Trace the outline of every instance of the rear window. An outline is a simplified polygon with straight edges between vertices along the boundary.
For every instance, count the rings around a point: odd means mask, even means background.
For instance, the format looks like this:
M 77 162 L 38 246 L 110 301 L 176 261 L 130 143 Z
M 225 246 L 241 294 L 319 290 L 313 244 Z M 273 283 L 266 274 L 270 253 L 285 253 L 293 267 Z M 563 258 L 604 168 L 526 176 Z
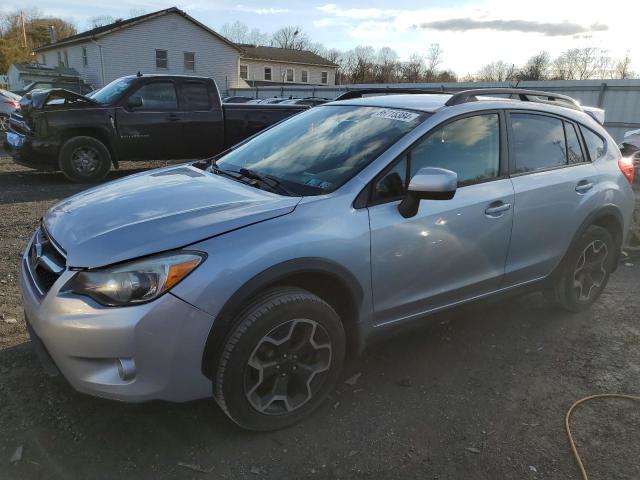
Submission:
M 594 161 L 600 158 L 604 155 L 606 148 L 606 144 L 604 139 L 589 129 L 581 126 L 580 129 L 582 133 L 590 159 Z
M 511 118 L 513 137 L 510 142 L 515 162 L 515 173 L 522 173 L 557 167 L 567 164 L 566 146 L 562 119 L 540 115 L 512 113 Z
M 195 110 L 204 111 L 210 109 L 210 101 L 207 86 L 201 82 L 185 82 L 182 87 L 182 94 L 185 107 L 186 110 L 197 111 Z

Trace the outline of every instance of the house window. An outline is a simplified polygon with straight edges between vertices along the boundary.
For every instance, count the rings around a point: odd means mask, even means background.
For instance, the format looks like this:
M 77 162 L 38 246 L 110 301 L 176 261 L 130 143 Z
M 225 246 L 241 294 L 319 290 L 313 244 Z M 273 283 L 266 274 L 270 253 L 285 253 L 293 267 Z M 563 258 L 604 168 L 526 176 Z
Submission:
M 64 52 L 64 66 L 67 67 L 69 66 L 68 56 L 68 52 L 66 49 Z
M 87 49 L 86 47 L 82 47 L 82 62 L 85 67 L 88 65 L 88 60 Z
M 58 51 L 57 54 L 58 67 L 59 66 L 63 66 L 62 56 L 62 52 Z
M 246 65 L 240 65 L 240 78 L 246 80 L 248 79 L 248 66 Z
M 166 50 L 162 50 L 156 49 L 155 52 L 156 65 L 156 69 L 160 69 L 164 70 L 168 69 L 168 53 Z
M 43 52 L 43 54 L 41 54 L 41 63 L 42 65 L 46 65 L 46 56 Z
M 323 84 L 327 84 L 328 82 L 328 73 L 327 71 L 323 71 L 322 73 L 321 71 L 321 83 Z
M 184 70 L 187 71 L 195 72 L 195 53 L 193 52 L 184 52 Z
M 308 83 L 308 71 L 306 70 L 302 70 L 301 73 L 301 82 L 304 83 Z
M 287 68 L 286 71 L 286 81 L 289 82 L 293 82 L 294 80 L 294 69 L 292 68 Z
M 272 80 L 272 71 L 271 67 L 265 67 L 264 70 L 264 80 L 268 80 L 268 81 Z

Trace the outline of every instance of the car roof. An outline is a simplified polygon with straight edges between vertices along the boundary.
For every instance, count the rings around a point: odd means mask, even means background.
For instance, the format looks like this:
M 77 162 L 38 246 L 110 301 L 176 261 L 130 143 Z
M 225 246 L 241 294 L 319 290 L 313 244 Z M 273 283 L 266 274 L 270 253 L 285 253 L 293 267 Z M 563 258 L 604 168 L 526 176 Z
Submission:
M 369 106 L 374 107 L 404 109 L 422 111 L 432 113 L 446 108 L 445 103 L 451 98 L 452 94 L 396 94 L 380 95 L 336 101 L 324 104 L 329 105 Z M 490 108 L 532 109 L 561 115 L 584 122 L 591 122 L 598 123 L 589 115 L 583 111 L 565 107 L 561 104 L 551 104 L 546 102 L 526 101 L 510 98 L 482 95 L 475 101 L 464 103 L 468 105 L 478 105 L 478 110 Z

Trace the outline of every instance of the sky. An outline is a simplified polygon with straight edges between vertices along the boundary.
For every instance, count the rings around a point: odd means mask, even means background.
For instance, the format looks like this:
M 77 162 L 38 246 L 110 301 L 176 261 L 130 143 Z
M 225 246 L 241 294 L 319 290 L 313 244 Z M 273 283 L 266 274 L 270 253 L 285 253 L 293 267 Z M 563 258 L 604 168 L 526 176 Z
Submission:
M 431 43 L 439 43 L 444 52 L 442 68 L 451 69 L 461 75 L 472 73 L 491 61 L 500 60 L 521 65 L 531 56 L 543 50 L 554 56 L 569 48 L 595 47 L 606 50 L 614 57 L 623 57 L 627 50 L 632 55 L 634 71 L 640 71 L 640 45 L 637 28 L 640 11 L 640 0 L 610 0 L 606 2 L 589 0 L 540 0 L 525 2 L 521 0 L 402 0 L 323 0 L 288 1 L 280 0 L 213 0 L 205 1 L 189 0 L 185 3 L 167 3 L 155 0 L 114 0 L 98 6 L 85 0 L 3 0 L 1 9 L 8 11 L 20 8 L 37 8 L 44 14 L 58 16 L 74 22 L 80 31 L 87 29 L 92 17 L 104 15 L 126 18 L 133 12 L 149 12 L 175 6 L 217 31 L 225 23 L 238 20 L 248 25 L 270 33 L 285 25 L 299 25 L 314 41 L 322 43 L 327 47 L 348 50 L 358 45 L 370 45 L 377 49 L 386 46 L 393 48 L 403 60 L 415 52 L 424 54 Z

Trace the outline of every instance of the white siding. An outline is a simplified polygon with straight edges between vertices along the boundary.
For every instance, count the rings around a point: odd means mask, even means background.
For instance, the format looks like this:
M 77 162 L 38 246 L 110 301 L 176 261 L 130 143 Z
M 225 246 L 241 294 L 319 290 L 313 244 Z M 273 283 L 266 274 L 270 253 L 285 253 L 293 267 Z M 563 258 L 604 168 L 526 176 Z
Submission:
M 262 61 L 240 58 L 240 64 L 248 66 L 248 81 L 265 81 L 264 76 L 264 67 L 272 67 L 272 82 L 276 85 L 281 85 L 283 77 L 287 68 L 294 68 L 294 82 L 285 82 L 285 84 L 290 83 L 301 84 L 301 74 L 302 70 L 308 71 L 308 85 L 322 85 L 321 80 L 321 72 L 326 70 L 328 79 L 327 85 L 335 85 L 335 75 L 336 71 L 335 67 L 324 67 L 290 63 Z
M 222 94 L 227 87 L 245 86 L 244 82 L 239 82 L 239 51 L 213 36 L 208 32 L 178 14 L 167 14 L 106 35 L 94 41 L 60 48 L 61 52 L 68 49 L 69 65 L 79 71 L 84 79 L 97 88 L 103 86 L 99 46 L 102 46 L 105 84 L 119 77 L 135 74 L 139 71 L 145 73 L 187 74 L 211 77 L 215 80 Z M 156 70 L 155 49 L 168 50 L 168 69 Z M 184 52 L 195 52 L 195 71 L 184 71 Z M 47 65 L 57 65 L 57 49 L 45 52 Z M 88 66 L 84 67 L 82 63 L 82 45 L 88 48 Z

